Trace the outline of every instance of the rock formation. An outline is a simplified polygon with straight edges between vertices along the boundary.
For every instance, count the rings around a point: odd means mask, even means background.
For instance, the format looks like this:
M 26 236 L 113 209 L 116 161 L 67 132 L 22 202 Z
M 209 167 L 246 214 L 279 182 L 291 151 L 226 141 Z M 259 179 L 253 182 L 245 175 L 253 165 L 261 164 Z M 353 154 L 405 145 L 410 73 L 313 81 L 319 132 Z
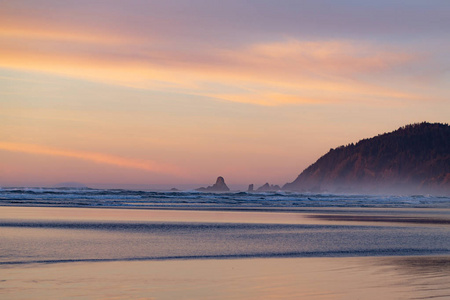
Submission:
M 195 190 L 199 191 L 216 192 L 224 192 L 229 191 L 229 189 L 225 182 L 223 177 L 219 176 L 217 179 L 215 184 L 211 186 L 206 187 L 202 187 Z
M 250 192 L 253 192 L 254 190 L 254 186 L 255 185 L 251 184 L 248 186 L 248 190 L 246 191 Z
M 280 186 L 276 185 L 271 185 L 268 183 L 266 183 L 262 186 L 260 187 L 255 191 L 260 192 L 272 192 L 277 191 L 281 189 Z
M 357 143 L 332 149 L 303 171 L 294 181 L 283 186 L 284 190 L 311 192 L 328 192 L 386 194 L 437 194 L 450 195 L 450 126 L 446 124 L 432 123 L 423 123 L 404 126 L 393 132 L 382 134 L 372 138 L 362 140 Z

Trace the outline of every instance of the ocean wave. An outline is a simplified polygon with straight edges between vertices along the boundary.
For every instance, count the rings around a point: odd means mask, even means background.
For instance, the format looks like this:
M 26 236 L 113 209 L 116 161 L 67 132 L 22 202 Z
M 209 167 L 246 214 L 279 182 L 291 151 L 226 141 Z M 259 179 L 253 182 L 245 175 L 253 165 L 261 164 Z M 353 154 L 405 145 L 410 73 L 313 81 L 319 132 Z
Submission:
M 0 261 L 0 266 L 15 265 L 42 264 L 70 263 L 91 262 L 105 262 L 128 261 L 150 261 L 185 260 L 226 259 L 259 258 L 290 258 L 323 257 L 357 257 L 380 256 L 409 256 L 434 255 L 447 254 L 449 249 L 434 249 L 434 250 L 419 248 L 401 248 L 397 249 L 391 248 L 385 248 L 381 249 L 344 250 L 334 251 L 313 251 L 273 252 L 248 253 L 230 254 L 204 255 L 185 255 L 163 256 L 126 257 L 114 258 L 87 258 L 65 259 L 24 260 L 6 261 Z
M 147 208 L 156 207 L 217 207 L 236 208 L 243 207 L 247 208 L 276 207 L 364 207 L 434 208 L 450 208 L 450 198 L 427 195 L 398 196 L 388 195 L 375 196 L 371 195 L 345 195 L 300 193 L 283 191 L 269 192 L 245 192 L 239 191 L 235 192 L 219 193 L 192 191 L 151 191 L 116 189 L 68 188 L 0 188 L 0 205 L 45 206 L 73 206 L 114 207 L 118 206 Z

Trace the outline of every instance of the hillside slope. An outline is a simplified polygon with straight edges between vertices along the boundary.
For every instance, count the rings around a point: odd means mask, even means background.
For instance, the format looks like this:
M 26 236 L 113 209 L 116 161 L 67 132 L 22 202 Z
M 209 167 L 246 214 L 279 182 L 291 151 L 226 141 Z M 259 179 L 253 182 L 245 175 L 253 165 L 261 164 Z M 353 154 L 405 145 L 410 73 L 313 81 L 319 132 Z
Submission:
M 424 122 L 423 123 L 404 126 L 393 132 L 382 134 L 372 138 L 362 140 L 357 143 L 332 149 L 302 172 L 295 181 L 286 184 L 282 189 L 287 190 L 310 192 L 337 192 L 374 193 L 379 194 L 390 193 L 413 194 L 417 193 L 450 194 L 450 125 L 437 123 L 432 124 Z

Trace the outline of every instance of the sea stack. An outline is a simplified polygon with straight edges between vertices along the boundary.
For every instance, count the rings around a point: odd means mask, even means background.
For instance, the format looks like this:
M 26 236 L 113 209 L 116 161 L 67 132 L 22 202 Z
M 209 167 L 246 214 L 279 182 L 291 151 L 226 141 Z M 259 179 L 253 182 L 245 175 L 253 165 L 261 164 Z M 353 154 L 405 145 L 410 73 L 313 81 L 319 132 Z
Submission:
M 248 187 L 248 191 L 247 189 L 248 192 L 253 192 L 254 190 L 254 184 L 250 184 Z
M 211 186 L 205 187 L 207 188 L 203 187 L 196 189 L 198 191 L 217 192 L 225 192 L 230 190 L 226 184 L 224 178 L 221 176 L 220 175 L 217 179 L 215 184 Z
M 266 183 L 262 186 L 260 187 L 255 191 L 260 192 L 273 192 L 277 191 L 281 189 L 280 186 L 276 185 L 272 185 L 268 183 Z

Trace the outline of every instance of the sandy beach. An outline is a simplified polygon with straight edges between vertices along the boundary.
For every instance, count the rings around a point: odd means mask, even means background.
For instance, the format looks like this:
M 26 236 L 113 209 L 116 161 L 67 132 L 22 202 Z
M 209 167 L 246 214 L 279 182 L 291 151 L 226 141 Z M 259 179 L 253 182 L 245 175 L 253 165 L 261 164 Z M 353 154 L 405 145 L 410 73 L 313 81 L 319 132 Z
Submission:
M 418 299 L 448 299 L 450 292 L 450 256 L 439 256 L 437 257 L 372 257 L 332 258 L 282 258 L 260 259 L 190 260 L 122 262 L 35 264 L 18 267 L 2 267 L 1 294 L 3 299 L 181 299 Z

